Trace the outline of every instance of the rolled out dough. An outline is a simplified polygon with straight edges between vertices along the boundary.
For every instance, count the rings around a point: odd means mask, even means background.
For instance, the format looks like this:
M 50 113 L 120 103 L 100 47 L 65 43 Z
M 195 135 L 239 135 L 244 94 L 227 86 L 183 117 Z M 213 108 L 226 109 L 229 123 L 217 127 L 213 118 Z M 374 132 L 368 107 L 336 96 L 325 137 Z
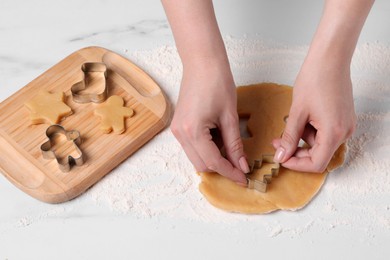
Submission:
M 267 186 L 267 192 L 263 193 L 240 186 L 226 178 L 216 173 L 199 173 L 202 179 L 199 189 L 210 203 L 216 207 L 227 211 L 254 214 L 262 214 L 271 212 L 279 209 L 286 210 L 296 210 L 302 208 L 312 199 L 322 186 L 328 173 L 341 165 L 344 160 L 346 147 L 344 143 L 335 153 L 325 172 L 321 173 L 307 173 L 294 171 L 281 167 L 279 172 L 279 176 L 272 179 L 271 184 Z M 245 153 L 247 154 L 249 160 L 260 158 L 262 154 L 274 154 L 274 149 L 271 144 L 272 140 L 280 136 L 285 126 L 284 117 L 288 115 L 291 104 L 292 96 L 292 88 L 288 86 L 271 83 L 262 83 L 262 84 L 240 87 L 237 90 L 238 102 L 238 113 L 240 117 L 248 117 L 247 128 L 252 137 L 243 139 Z M 249 178 L 259 179 L 266 170 L 266 166 L 251 174 Z

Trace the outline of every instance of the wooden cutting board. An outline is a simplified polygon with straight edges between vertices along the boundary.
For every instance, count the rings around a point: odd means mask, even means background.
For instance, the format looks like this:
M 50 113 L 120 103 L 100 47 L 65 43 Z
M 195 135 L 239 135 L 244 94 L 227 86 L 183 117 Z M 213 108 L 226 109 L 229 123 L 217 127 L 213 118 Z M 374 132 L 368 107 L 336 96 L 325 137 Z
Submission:
M 75 52 L 64 59 L 0 104 L 0 170 L 11 182 L 23 191 L 40 200 L 50 203 L 58 203 L 67 201 L 78 196 L 108 173 L 164 128 L 168 124 L 170 117 L 170 107 L 163 93 L 157 84 L 143 71 L 127 59 L 106 49 L 98 47 L 88 47 Z M 59 123 L 67 130 L 79 130 L 83 142 L 80 146 L 86 160 L 82 166 L 73 166 L 69 172 L 62 172 L 55 160 L 44 159 L 40 149 L 41 144 L 47 141 L 46 132 L 48 124 L 32 125 L 30 121 L 30 111 L 23 105 L 36 95 L 40 90 L 47 90 L 51 92 L 59 92 L 63 91 L 66 95 L 66 104 L 72 108 L 73 114 L 64 119 Z M 117 95 L 123 97 L 126 106 L 132 108 L 135 113 L 133 117 L 126 119 L 126 131 L 120 135 L 113 133 L 105 134 L 100 131 L 100 118 L 94 115 L 94 109 L 99 105 L 94 103 L 80 104 L 73 101 L 70 89 L 72 85 L 84 79 L 81 67 L 84 62 L 104 62 L 108 70 L 107 82 L 108 86 L 108 96 Z

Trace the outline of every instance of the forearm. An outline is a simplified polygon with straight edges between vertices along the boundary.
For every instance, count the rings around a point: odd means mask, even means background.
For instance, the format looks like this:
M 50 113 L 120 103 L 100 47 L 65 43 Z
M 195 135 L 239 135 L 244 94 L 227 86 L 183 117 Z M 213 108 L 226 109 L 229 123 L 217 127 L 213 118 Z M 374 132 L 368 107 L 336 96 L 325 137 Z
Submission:
M 211 0 L 162 0 L 163 5 L 172 29 L 180 57 L 181 57 L 185 69 L 202 66 L 205 64 L 221 66 L 228 66 L 227 56 L 223 41 L 219 30 L 214 12 L 213 5 Z
M 375 0 L 327 0 L 325 6 L 321 20 L 314 37 L 308 54 L 308 59 L 328 61 L 333 64 L 348 68 L 362 28 L 370 10 Z

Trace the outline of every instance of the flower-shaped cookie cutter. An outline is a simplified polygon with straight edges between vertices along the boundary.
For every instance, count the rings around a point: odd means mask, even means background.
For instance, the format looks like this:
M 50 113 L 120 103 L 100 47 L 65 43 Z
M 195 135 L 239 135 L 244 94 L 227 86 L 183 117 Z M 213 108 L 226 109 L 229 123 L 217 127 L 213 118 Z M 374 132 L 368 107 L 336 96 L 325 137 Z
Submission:
M 76 83 L 72 85 L 71 90 L 72 96 L 74 101 L 78 103 L 87 103 L 91 102 L 98 103 L 104 102 L 107 98 L 108 94 L 108 90 L 106 80 L 107 82 L 107 68 L 105 64 L 101 62 L 86 62 L 80 67 L 83 72 L 83 80 Z M 92 72 L 101 72 L 104 76 L 104 82 L 103 91 L 100 93 L 82 93 L 82 91 L 86 89 L 90 85 L 89 78 L 87 74 Z
M 260 180 L 247 178 L 247 184 L 248 188 L 257 190 L 258 191 L 265 193 L 267 189 L 267 186 L 271 181 L 273 177 L 277 177 L 279 172 L 280 167 L 279 163 L 274 162 L 273 157 L 274 159 L 274 155 L 270 154 L 263 154 L 261 158 L 262 159 L 256 159 L 250 162 L 248 162 L 250 169 L 250 175 L 255 169 L 259 169 L 262 167 L 263 163 L 273 164 L 273 165 L 269 173 L 263 175 L 263 178 Z
M 79 147 L 81 143 L 81 139 L 80 134 L 77 130 L 67 131 L 60 125 L 52 125 L 47 128 L 46 132 L 46 136 L 47 136 L 49 140 L 42 144 L 40 148 L 44 159 L 56 159 L 60 170 L 63 172 L 69 172 L 72 165 L 81 166 L 84 162 L 83 154 Z M 65 158 L 60 158 L 56 153 L 55 148 L 54 150 L 55 143 L 54 139 L 57 135 L 64 135 L 68 141 L 72 141 L 74 144 L 74 148 L 78 156 L 76 157 L 69 155 Z

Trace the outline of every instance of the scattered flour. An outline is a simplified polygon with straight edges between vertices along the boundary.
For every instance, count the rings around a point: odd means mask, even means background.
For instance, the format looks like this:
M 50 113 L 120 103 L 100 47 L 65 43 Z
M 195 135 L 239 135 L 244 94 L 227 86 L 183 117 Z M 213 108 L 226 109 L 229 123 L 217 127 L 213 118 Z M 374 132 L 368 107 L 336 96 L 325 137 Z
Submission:
M 67 211 L 67 207 L 66 206 L 58 205 L 53 205 L 49 210 L 45 210 L 37 214 L 28 215 L 21 217 L 15 221 L 14 220 L 10 221 L 1 221 L 0 224 L 0 234 L 6 233 L 7 231 L 12 230 L 16 228 L 25 228 L 33 224 L 33 223 L 43 221 L 48 219 L 49 218 L 54 218 L 62 214 Z
M 269 237 L 273 238 L 274 237 L 278 236 L 279 234 L 283 233 L 283 228 L 280 226 L 275 226 L 277 227 L 273 227 L 269 235 Z
M 58 216 L 60 214 L 65 212 L 66 211 L 65 207 L 61 206 L 54 206 L 53 208 L 38 215 L 33 217 L 27 216 L 23 217 L 19 219 L 16 225 L 18 227 L 24 227 L 28 226 L 33 223 L 40 220 L 49 218 L 50 217 Z
M 388 105 L 390 101 L 390 47 L 376 43 L 368 44 L 358 46 L 352 63 L 352 76 L 354 85 L 355 103 L 358 119 L 357 131 L 349 141 L 349 154 L 344 166 L 331 174 L 320 193 L 308 207 L 295 213 L 279 212 L 262 216 L 243 215 L 227 213 L 213 207 L 204 199 L 198 190 L 199 179 L 180 146 L 168 129 L 158 135 L 140 150 L 88 191 L 87 195 L 99 204 L 108 206 L 119 213 L 147 217 L 163 216 L 173 218 L 182 218 L 191 220 L 234 224 L 261 220 L 270 237 L 285 235 L 295 237 L 310 231 L 314 227 L 325 232 L 331 232 L 339 227 L 350 228 L 363 227 L 369 231 L 381 228 L 390 229 L 390 178 L 389 174 L 390 168 L 390 113 Z M 225 41 L 233 72 L 237 85 L 242 85 L 268 81 L 283 83 L 292 85 L 306 54 L 308 46 L 287 46 L 276 43 L 252 39 L 235 39 L 229 36 Z M 143 68 L 157 81 L 174 105 L 178 97 L 182 69 L 179 57 L 174 46 L 164 46 L 156 49 L 126 53 L 127 57 Z M 274 221 L 284 214 L 290 214 L 291 221 L 287 224 Z
M 253 216 L 227 213 L 213 207 L 202 197 L 198 190 L 199 179 L 180 146 L 167 128 L 140 150 L 87 192 L 88 196 L 101 205 L 107 205 L 117 212 L 144 217 L 164 216 L 174 218 L 183 218 L 191 220 L 234 224 L 261 220 L 270 237 L 275 237 L 283 234 L 293 237 L 300 236 L 314 228 L 329 232 L 340 227 L 349 228 L 364 227 L 368 231 L 383 228 L 390 230 L 390 198 L 389 194 L 390 180 L 390 160 L 388 156 L 390 152 L 390 113 L 388 105 L 390 101 L 390 47 L 378 43 L 358 45 L 353 61 L 352 69 L 358 125 L 357 130 L 349 142 L 349 154 L 344 166 L 330 175 L 325 185 L 320 193 L 308 207 L 295 213 L 280 212 L 264 216 Z M 266 81 L 278 82 L 292 85 L 306 54 L 308 46 L 287 46 L 276 43 L 252 39 L 235 39 L 229 36 L 225 41 L 233 72 L 237 85 L 243 85 Z M 178 95 L 182 70 L 180 60 L 174 46 L 164 46 L 156 49 L 125 54 L 132 60 L 147 71 L 160 85 L 166 93 L 170 101 L 175 105 Z M 290 214 L 290 223 L 274 222 L 280 215 Z
M 344 166 L 330 174 L 323 188 L 312 202 L 302 210 L 293 213 L 281 211 L 267 215 L 246 215 L 227 213 L 211 206 L 198 191 L 199 179 L 179 144 L 168 129 L 164 130 L 128 159 L 76 200 L 92 200 L 102 207 L 110 207 L 114 212 L 145 218 L 163 217 L 224 224 L 237 227 L 237 233 L 240 229 L 237 224 L 242 225 L 256 223 L 255 229 L 262 225 L 270 238 L 281 236 L 295 238 L 314 230 L 329 233 L 339 228 L 360 229 L 368 234 L 367 239 L 375 237 L 375 230 L 390 230 L 390 134 L 390 47 L 377 43 L 358 45 L 352 64 L 352 78 L 354 85 L 355 106 L 358 118 L 357 130 L 348 143 L 349 153 Z M 225 40 L 237 86 L 269 81 L 292 85 L 306 54 L 308 46 L 290 46 L 277 43 L 245 38 L 239 40 L 228 36 Z M 133 52 L 124 51 L 126 56 L 141 67 L 154 78 L 163 89 L 173 106 L 177 102 L 182 70 L 181 62 L 174 46 L 163 46 L 157 49 Z M 67 210 L 65 205 L 38 216 L 22 218 L 14 225 L 24 227 L 39 219 L 57 215 Z

